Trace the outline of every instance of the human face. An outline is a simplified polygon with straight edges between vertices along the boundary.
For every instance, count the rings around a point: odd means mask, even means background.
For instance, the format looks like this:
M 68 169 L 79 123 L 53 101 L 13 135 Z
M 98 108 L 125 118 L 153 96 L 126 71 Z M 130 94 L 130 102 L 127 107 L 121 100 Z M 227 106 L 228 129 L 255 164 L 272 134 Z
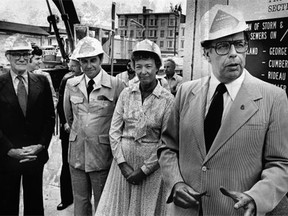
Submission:
M 91 79 L 97 76 L 101 69 L 101 64 L 102 62 L 99 56 L 94 56 L 92 57 L 81 58 L 80 60 L 80 64 L 83 72 Z
M 81 72 L 80 64 L 79 62 L 74 60 L 70 60 L 69 65 L 69 70 L 75 74 L 75 75 L 79 75 Z
M 172 62 L 168 61 L 167 60 L 164 64 L 164 68 L 166 76 L 168 77 L 172 77 L 175 73 L 175 68 Z
M 6 55 L 7 58 L 10 63 L 10 64 L 12 71 L 18 74 L 23 74 L 27 69 L 28 64 L 30 56 L 31 56 L 29 52 L 27 51 L 14 51 L 16 52 L 11 52 Z
M 30 65 L 33 71 L 36 70 L 37 70 L 41 67 L 42 61 L 42 56 L 36 55 L 35 55 L 31 58 L 31 62 Z
M 246 60 L 246 52 L 242 53 L 237 53 L 234 45 L 231 45 L 230 51 L 225 55 L 218 55 L 215 50 L 214 48 L 211 48 L 207 51 L 206 56 L 212 67 L 212 71 L 213 73 L 219 81 L 225 83 L 229 83 L 237 79 L 243 72 L 245 66 Z M 227 41 L 236 41 L 245 40 L 244 34 L 245 33 L 242 32 L 218 39 L 213 41 L 211 45 L 212 47 L 216 45 L 218 42 Z
M 156 66 L 155 61 L 154 59 L 143 59 L 135 61 L 135 71 L 142 85 L 149 85 L 153 83 L 156 79 L 156 73 L 158 70 Z

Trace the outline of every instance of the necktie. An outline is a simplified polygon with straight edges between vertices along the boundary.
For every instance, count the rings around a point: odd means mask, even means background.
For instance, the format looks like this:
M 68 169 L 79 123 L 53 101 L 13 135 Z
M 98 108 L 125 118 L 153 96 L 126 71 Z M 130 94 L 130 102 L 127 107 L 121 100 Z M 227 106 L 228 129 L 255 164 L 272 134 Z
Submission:
M 95 83 L 93 79 L 90 79 L 88 83 L 87 92 L 88 98 L 89 100 L 89 96 L 93 89 L 93 87 L 94 83 Z
M 25 86 L 23 81 L 24 79 L 24 77 L 20 75 L 18 75 L 17 78 L 19 81 L 17 88 L 17 94 L 19 103 L 24 115 L 25 117 L 26 115 L 27 99 L 27 94 Z
M 212 101 L 210 106 L 206 117 L 204 123 L 204 131 L 205 139 L 206 151 L 208 152 L 216 136 L 221 125 L 221 121 L 223 112 L 223 95 L 227 90 L 224 84 L 220 83 L 217 87 Z

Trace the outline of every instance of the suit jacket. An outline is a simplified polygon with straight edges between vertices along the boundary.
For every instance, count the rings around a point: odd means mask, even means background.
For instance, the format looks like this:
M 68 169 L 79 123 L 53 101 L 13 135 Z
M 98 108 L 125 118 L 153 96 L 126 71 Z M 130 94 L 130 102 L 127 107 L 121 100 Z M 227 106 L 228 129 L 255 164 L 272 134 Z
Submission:
M 64 96 L 64 111 L 66 119 L 71 129 L 69 139 L 68 161 L 71 166 L 78 169 L 84 170 L 87 172 L 105 170 L 109 169 L 112 161 L 112 156 L 109 139 L 109 131 L 114 109 L 120 93 L 125 86 L 124 81 L 109 75 L 102 69 L 101 84 L 97 85 L 90 94 L 90 100 L 88 104 L 86 84 L 84 74 L 70 79 L 67 81 Z
M 231 190 L 245 192 L 255 200 L 257 207 L 257 214 L 262 215 L 272 210 L 285 195 L 288 190 L 288 109 L 287 96 L 283 90 L 270 84 L 264 82 L 252 76 L 246 70 L 245 78 L 241 87 L 207 155 L 206 153 L 204 135 L 204 125 L 206 98 L 209 78 L 183 83 L 177 94 L 175 105 L 162 138 L 164 146 L 159 151 L 160 157 L 159 162 L 163 173 L 163 177 L 168 189 L 168 202 L 172 201 L 171 192 L 174 185 L 178 182 L 185 182 L 195 190 L 199 192 L 207 191 L 207 195 L 202 198 L 203 215 L 243 215 L 243 210 L 233 210 L 234 202 L 220 192 L 219 187 L 223 186 Z M 198 208 L 183 209 L 171 204 L 170 215 L 198 215 Z
M 48 158 L 48 149 L 54 129 L 55 119 L 55 115 L 51 91 L 47 78 L 42 75 L 33 74 L 28 71 L 28 97 L 26 117 L 24 115 L 19 104 L 17 95 L 14 89 L 11 74 L 7 73 L 0 75 L 0 172 L 15 171 L 19 171 L 20 167 L 19 161 L 6 155 L 11 148 L 19 148 L 31 145 L 41 144 L 46 148 L 37 155 L 37 160 L 29 163 L 30 165 L 39 162 L 43 164 L 47 162 Z

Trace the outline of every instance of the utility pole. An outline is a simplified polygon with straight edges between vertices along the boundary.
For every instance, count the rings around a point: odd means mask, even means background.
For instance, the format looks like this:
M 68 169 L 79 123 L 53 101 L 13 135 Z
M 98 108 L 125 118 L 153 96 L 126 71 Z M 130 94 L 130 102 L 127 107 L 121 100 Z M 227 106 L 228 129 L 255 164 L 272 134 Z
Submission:
M 177 34 L 178 36 L 177 31 L 177 18 L 178 16 L 181 22 L 181 15 L 182 11 L 181 4 L 177 5 L 174 6 L 174 8 L 171 4 L 170 7 L 171 12 L 173 12 L 175 16 L 174 33 L 174 56 L 176 56 L 176 50 Z

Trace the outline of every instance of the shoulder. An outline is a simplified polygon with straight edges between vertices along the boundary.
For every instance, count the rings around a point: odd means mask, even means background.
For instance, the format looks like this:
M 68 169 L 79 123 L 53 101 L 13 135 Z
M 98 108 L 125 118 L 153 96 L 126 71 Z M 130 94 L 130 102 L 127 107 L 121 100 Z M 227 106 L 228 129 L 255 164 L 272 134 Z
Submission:
M 79 75 L 81 76 L 78 76 L 67 79 L 67 84 L 65 85 L 70 86 L 74 86 L 80 83 L 81 80 L 84 79 L 84 75 Z
M 283 91 L 285 94 L 285 92 L 282 88 L 278 87 L 277 86 L 259 79 L 260 78 L 255 77 L 248 72 L 247 74 L 246 72 L 246 77 L 243 83 L 247 88 L 250 91 L 248 92 L 253 92 L 258 91 L 263 95 L 267 96 L 270 95 L 273 97 L 275 97 L 275 95 L 283 94 Z

